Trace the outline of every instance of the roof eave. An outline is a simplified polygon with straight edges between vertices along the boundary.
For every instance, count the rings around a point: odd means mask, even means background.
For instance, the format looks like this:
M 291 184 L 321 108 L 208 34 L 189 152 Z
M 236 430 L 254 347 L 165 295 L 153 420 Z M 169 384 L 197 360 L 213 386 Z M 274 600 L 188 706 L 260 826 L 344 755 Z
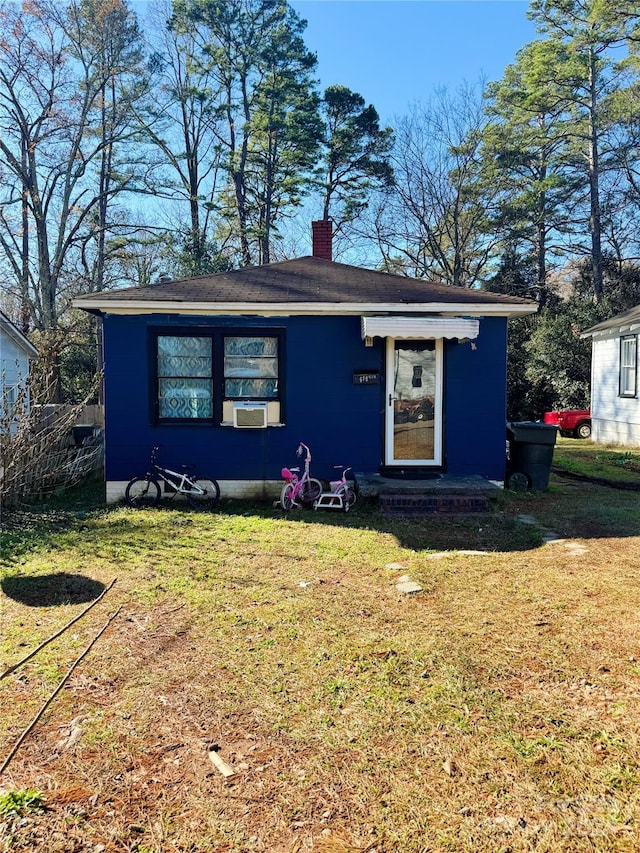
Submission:
M 598 339 L 636 334 L 640 331 L 640 320 L 633 322 L 628 322 L 602 328 L 594 327 L 581 333 L 580 338 L 585 339 L 589 338 L 594 339 Z
M 385 312 L 394 313 L 432 313 L 471 316 L 500 316 L 510 318 L 535 313 L 538 308 L 536 303 L 509 304 L 503 303 L 428 302 L 422 303 L 349 303 L 305 302 L 278 303 L 192 302 L 168 300 L 107 300 L 97 304 L 94 298 L 77 297 L 73 302 L 74 307 L 97 313 L 126 315 L 149 314 L 174 314 L 207 316 L 234 315 L 281 316 L 290 315 L 356 315 Z

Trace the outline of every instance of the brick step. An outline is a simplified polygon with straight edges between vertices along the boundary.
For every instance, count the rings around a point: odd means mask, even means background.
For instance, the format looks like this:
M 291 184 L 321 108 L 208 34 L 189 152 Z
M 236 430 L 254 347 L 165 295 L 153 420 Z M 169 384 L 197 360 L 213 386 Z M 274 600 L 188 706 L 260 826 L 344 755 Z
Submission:
M 487 512 L 489 505 L 489 499 L 487 495 L 416 493 L 407 494 L 397 493 L 380 493 L 379 498 L 379 505 L 382 512 L 387 515 L 404 515 L 461 514 Z

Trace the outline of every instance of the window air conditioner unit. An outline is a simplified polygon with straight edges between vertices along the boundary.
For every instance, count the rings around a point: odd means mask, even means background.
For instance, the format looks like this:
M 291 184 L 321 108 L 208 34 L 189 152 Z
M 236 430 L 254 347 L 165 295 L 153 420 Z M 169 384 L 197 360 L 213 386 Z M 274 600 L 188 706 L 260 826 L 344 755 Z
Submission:
M 267 402 L 243 402 L 233 402 L 233 426 L 236 428 L 267 428 Z

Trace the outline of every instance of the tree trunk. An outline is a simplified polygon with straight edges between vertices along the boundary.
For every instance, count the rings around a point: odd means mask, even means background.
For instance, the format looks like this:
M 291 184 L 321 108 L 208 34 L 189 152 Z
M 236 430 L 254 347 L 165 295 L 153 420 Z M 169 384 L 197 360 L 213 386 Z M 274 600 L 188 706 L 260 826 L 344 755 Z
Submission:
M 249 134 L 248 128 L 251 117 L 247 87 L 247 78 L 243 76 L 241 83 L 245 126 L 243 132 L 242 144 L 240 150 L 240 158 L 238 166 L 233 168 L 232 173 L 236 199 L 236 210 L 238 219 L 241 254 L 243 266 L 251 265 L 251 255 L 248 236 L 246 197 L 246 168 Z M 235 159 L 236 147 L 235 124 L 232 115 L 229 111 L 230 144 L 232 163 Z M 233 102 L 230 88 L 228 93 L 229 103 Z
M 29 210 L 28 205 L 29 189 L 26 181 L 27 169 L 27 147 L 24 135 L 22 135 L 21 142 L 22 195 L 21 204 L 22 228 L 22 246 L 20 292 L 20 314 L 21 330 L 25 335 L 30 331 L 31 319 L 29 292 Z
M 545 306 L 547 298 L 546 275 L 546 246 L 547 228 L 546 213 L 547 197 L 544 191 L 540 195 L 538 205 L 538 216 L 536 224 L 535 248 L 536 252 L 536 279 L 538 290 L 538 300 L 540 309 Z M 540 181 L 543 184 L 547 177 L 547 170 L 545 165 L 543 164 L 540 169 L 539 175 Z
M 112 140 L 112 132 L 113 122 L 107 120 L 106 99 L 106 83 L 101 90 L 101 127 L 103 147 L 101 159 L 99 183 L 98 220 L 98 239 L 95 278 L 93 284 L 96 291 L 101 292 L 104 288 L 105 262 L 105 251 L 107 216 L 108 198 L 111 179 L 111 171 L 113 151 Z M 111 94 L 112 110 L 115 110 L 115 89 L 112 79 Z
M 265 186 L 264 219 L 261 232 L 261 263 L 266 264 L 270 263 L 270 229 L 272 214 L 273 188 L 273 164 L 276 156 L 277 142 L 277 131 L 268 130 L 267 153 L 267 158 L 265 172 Z
M 547 297 L 546 276 L 546 227 L 543 219 L 536 224 L 536 277 L 538 289 L 538 300 L 540 309 L 545 306 Z
M 599 164 L 596 78 L 596 59 L 594 49 L 589 47 L 589 143 L 588 160 L 590 195 L 590 211 L 591 255 L 594 295 L 596 301 L 601 301 L 603 294 L 603 264 L 601 242 L 601 216 L 599 194 Z
M 203 250 L 203 234 L 200 226 L 199 189 L 199 163 L 197 143 L 189 132 L 190 122 L 185 99 L 181 100 L 181 105 L 183 138 L 184 138 L 188 180 L 189 184 L 190 225 L 191 233 L 191 249 L 194 259 L 200 262 Z

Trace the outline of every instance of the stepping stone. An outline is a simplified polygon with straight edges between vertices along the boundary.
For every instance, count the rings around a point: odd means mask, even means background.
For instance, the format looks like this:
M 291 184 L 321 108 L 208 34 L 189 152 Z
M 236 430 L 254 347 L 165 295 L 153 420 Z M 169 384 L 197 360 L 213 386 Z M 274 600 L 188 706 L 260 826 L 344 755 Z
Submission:
M 524 524 L 531 525 L 538 525 L 538 522 L 533 515 L 527 515 L 523 514 L 517 516 L 517 520 Z
M 420 592 L 424 589 L 419 584 L 413 581 L 407 580 L 406 581 L 398 582 L 396 585 L 396 589 L 400 592 L 406 594 L 411 594 Z
M 552 544 L 565 543 L 567 540 L 563 537 L 553 531 L 543 529 L 543 542 L 546 544 Z
M 589 549 L 585 546 L 579 543 L 566 543 L 568 552 L 570 556 L 574 556 L 578 557 L 588 553 Z

